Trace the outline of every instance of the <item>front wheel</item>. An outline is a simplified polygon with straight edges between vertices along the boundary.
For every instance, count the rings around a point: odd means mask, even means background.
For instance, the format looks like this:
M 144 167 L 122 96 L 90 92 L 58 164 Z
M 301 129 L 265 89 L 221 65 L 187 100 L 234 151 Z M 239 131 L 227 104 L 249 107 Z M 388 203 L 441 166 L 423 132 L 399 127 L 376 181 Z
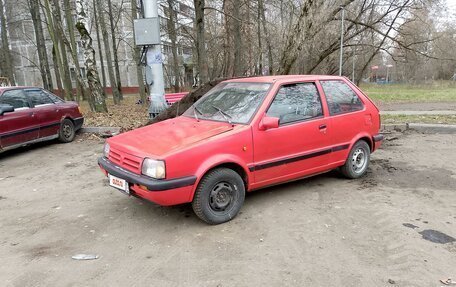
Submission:
M 59 132 L 59 140 L 64 143 L 72 142 L 75 136 L 75 129 L 74 125 L 72 121 L 68 119 L 64 119 L 61 124 Z
M 353 179 L 359 178 L 364 175 L 367 171 L 368 166 L 370 161 L 370 147 L 365 141 L 361 140 L 357 142 L 352 148 L 349 154 L 348 158 L 346 162 L 340 169 L 341 173 L 348 178 Z
M 238 213 L 243 204 L 245 196 L 245 187 L 242 179 L 237 172 L 227 168 L 218 168 L 211 171 L 204 176 L 198 186 L 192 204 L 193 210 L 198 217 L 207 223 L 215 225 L 229 221 L 235 217 Z

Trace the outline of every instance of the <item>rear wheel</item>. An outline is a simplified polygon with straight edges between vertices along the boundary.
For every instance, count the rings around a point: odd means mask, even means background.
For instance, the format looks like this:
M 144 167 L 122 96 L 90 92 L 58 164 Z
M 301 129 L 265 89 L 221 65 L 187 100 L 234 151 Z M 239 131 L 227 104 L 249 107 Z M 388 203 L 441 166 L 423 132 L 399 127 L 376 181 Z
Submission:
M 74 125 L 72 121 L 68 119 L 64 119 L 61 124 L 59 132 L 59 140 L 64 143 L 67 143 L 73 141 L 75 136 L 75 130 Z
M 208 224 L 219 224 L 229 221 L 235 217 L 238 213 L 243 204 L 245 196 L 245 189 L 243 181 L 239 174 L 232 170 L 227 168 L 218 168 L 211 171 L 204 176 L 198 186 L 192 205 L 194 211 L 197 216 Z
M 341 173 L 348 178 L 353 179 L 359 178 L 364 175 L 367 171 L 368 166 L 370 161 L 370 148 L 368 144 L 364 141 L 360 140 L 353 146 L 349 154 L 348 158 L 346 162 L 340 169 Z

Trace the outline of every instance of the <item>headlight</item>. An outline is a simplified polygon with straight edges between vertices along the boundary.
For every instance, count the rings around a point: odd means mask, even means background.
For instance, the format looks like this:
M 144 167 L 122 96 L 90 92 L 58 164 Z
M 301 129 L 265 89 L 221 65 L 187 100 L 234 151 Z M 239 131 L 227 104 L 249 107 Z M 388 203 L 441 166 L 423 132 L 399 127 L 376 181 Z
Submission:
M 142 174 L 156 179 L 164 179 L 166 174 L 165 171 L 165 162 L 163 161 L 146 158 L 143 162 L 142 165 Z
M 108 158 L 109 156 L 110 149 L 110 145 L 107 143 L 106 142 L 103 149 L 103 153 L 104 157 Z

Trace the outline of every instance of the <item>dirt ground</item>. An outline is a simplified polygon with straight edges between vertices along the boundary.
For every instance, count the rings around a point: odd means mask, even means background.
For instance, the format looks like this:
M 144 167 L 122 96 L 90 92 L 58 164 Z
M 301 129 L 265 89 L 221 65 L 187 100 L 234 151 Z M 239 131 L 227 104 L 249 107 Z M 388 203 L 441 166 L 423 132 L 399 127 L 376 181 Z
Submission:
M 440 279 L 450 277 L 456 279 L 456 244 L 451 237 L 456 237 L 456 157 L 454 135 L 433 135 L 407 134 L 391 136 L 383 149 L 373 154 L 368 176 L 358 180 L 345 180 L 333 172 L 316 177 L 267 189 L 249 194 L 240 215 L 231 222 L 216 226 L 208 226 L 196 218 L 190 206 L 162 207 L 127 196 L 107 186 L 106 180 L 95 163 L 103 145 L 99 142 L 87 140 L 66 144 L 36 145 L 0 155 L 0 286 L 384 286 L 441 286 Z M 73 261 L 72 256 L 81 253 L 100 255 L 96 261 Z

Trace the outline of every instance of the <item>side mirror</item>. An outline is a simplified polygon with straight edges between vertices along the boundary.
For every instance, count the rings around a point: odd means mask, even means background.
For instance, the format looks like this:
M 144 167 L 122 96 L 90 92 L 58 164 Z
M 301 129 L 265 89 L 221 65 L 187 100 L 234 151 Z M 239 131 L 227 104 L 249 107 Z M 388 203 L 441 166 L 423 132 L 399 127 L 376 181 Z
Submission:
M 266 115 L 265 115 L 261 121 L 259 127 L 260 130 L 264 131 L 269 129 L 278 128 L 279 126 L 279 118 L 275 117 L 270 117 Z
M 13 112 L 14 111 L 14 107 L 10 105 L 0 105 L 0 116 L 1 116 L 5 113 L 9 112 Z

